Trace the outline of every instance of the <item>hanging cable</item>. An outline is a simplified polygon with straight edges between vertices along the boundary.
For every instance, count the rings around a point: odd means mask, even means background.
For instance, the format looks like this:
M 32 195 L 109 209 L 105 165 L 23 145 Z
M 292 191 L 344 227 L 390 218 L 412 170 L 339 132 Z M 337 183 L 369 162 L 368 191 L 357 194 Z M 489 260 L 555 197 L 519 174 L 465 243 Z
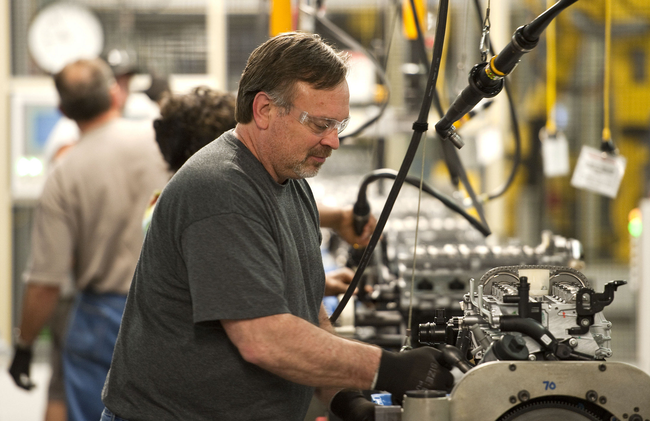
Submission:
M 412 327 L 412 321 L 413 299 L 415 292 L 415 278 L 417 258 L 419 223 L 420 219 L 422 195 L 424 180 L 424 175 L 426 143 L 424 141 L 423 146 L 421 167 L 420 182 L 418 192 L 418 202 L 416 216 L 416 223 L 414 239 L 411 280 L 411 284 L 409 300 L 409 307 L 407 324 L 405 340 L 401 349 L 402 351 L 412 349 L 411 337 Z
M 557 96 L 556 79 L 557 70 L 556 35 L 556 27 L 555 22 L 551 22 L 547 29 L 547 47 L 546 52 L 547 72 L 546 95 L 547 102 L 546 107 L 547 118 L 546 125 L 546 132 L 549 137 L 555 136 L 557 130 L 556 117 L 554 111 Z M 547 0 L 547 8 L 551 5 L 553 0 Z
M 442 53 L 443 45 L 445 37 L 449 0 L 440 0 L 434 45 L 430 72 L 420 112 L 417 120 L 413 125 L 413 134 L 402 164 L 394 182 L 370 240 L 361 258 L 356 272 L 346 292 L 329 319 L 333 325 L 347 304 L 358 284 L 380 238 L 386 223 L 417 151 L 422 137 L 428 128 L 428 117 L 436 86 Z
M 450 147 L 449 142 L 443 142 L 442 147 L 443 156 L 451 178 L 454 185 L 462 184 L 469 196 L 471 203 L 479 216 L 482 225 L 489 231 L 488 225 L 485 217 L 483 207 L 470 183 L 457 151 L 455 147 Z M 419 57 L 427 67 L 428 65 L 425 42 L 418 16 L 417 15 L 414 0 L 410 0 L 411 10 L 417 31 Z M 432 91 L 433 103 L 439 115 L 443 116 L 443 111 L 440 99 L 437 90 Z
M 610 122 L 610 92 L 611 52 L 612 3 L 611 0 L 605 0 L 605 49 L 604 72 L 604 91 L 603 95 L 604 125 L 602 132 L 602 136 L 601 151 L 609 153 L 614 153 L 616 149 L 611 137 Z
M 464 207 L 448 196 L 415 177 L 411 176 L 407 176 L 403 182 L 419 188 L 421 183 L 422 191 L 441 201 L 447 208 L 457 213 L 465 219 L 476 229 L 485 236 L 489 236 L 490 232 L 489 228 L 481 224 L 481 222 L 467 212 Z M 377 169 L 365 176 L 360 186 L 356 203 L 369 207 L 367 196 L 367 188 L 370 183 L 380 179 L 396 179 L 397 175 L 397 171 L 390 169 Z
M 426 141 L 423 145 L 421 171 L 418 193 L 418 203 L 416 217 L 416 223 L 414 239 L 411 286 L 409 308 L 406 333 L 405 339 L 401 350 L 412 349 L 411 339 L 412 317 L 413 298 L 414 294 L 415 276 L 415 270 L 417 258 L 417 249 L 421 200 L 424 180 L 424 176 Z M 426 49 L 422 28 L 420 24 L 415 2 L 415 0 L 410 0 L 411 10 L 419 41 L 417 45 L 420 46 L 420 54 L 428 74 L 430 70 L 428 63 Z M 440 111 L 442 107 L 437 91 L 433 99 L 437 107 Z M 443 51 L 441 51 L 441 56 L 440 60 L 442 61 Z M 443 49 L 444 51 L 444 41 L 443 43 Z
M 488 0 L 486 11 L 485 18 L 482 23 L 482 33 L 481 40 L 479 44 L 479 48 L 481 56 L 481 61 L 486 62 L 488 57 L 488 53 L 491 49 L 491 45 L 489 33 L 490 33 L 490 0 Z
M 515 146 L 511 170 L 506 180 L 501 186 L 492 192 L 480 195 L 480 200 L 484 203 L 502 196 L 511 186 L 517 173 L 521 160 L 521 147 L 522 141 L 518 118 L 514 101 L 511 92 L 510 83 L 508 79 L 504 79 L 504 90 L 506 94 L 513 133 Z M 479 19 L 479 23 L 483 26 L 483 21 L 479 0 L 474 0 L 475 8 Z M 490 55 L 494 56 L 493 44 L 490 38 L 489 45 Z
M 392 44 L 392 43 L 397 25 L 398 18 L 400 17 L 400 0 L 395 0 L 395 10 L 393 14 L 393 19 L 391 27 L 389 31 L 388 42 L 387 46 L 384 52 L 384 61 L 382 67 L 385 71 L 388 67 L 388 61 Z
M 417 41 L 418 55 L 422 64 L 425 68 L 427 74 L 430 74 L 431 70 L 426 50 L 426 43 L 422 29 L 416 9 L 415 0 L 410 0 L 411 11 L 417 33 Z M 433 94 L 433 103 L 439 116 L 443 114 L 443 110 L 437 89 Z
M 510 83 L 508 79 L 503 79 L 504 84 L 504 88 L 508 102 L 509 112 L 511 119 L 511 123 L 513 127 L 513 132 L 515 147 L 511 171 L 507 179 L 501 187 L 490 193 L 481 195 L 481 201 L 486 202 L 495 199 L 503 195 L 507 191 L 514 181 L 518 168 L 521 162 L 521 142 L 522 144 L 521 133 L 519 127 L 519 120 L 516 112 L 516 108 L 511 93 Z M 484 21 L 481 15 L 481 8 L 479 0 L 474 0 L 475 8 L 479 18 L 479 22 L 482 26 Z M 494 51 L 492 47 L 493 43 L 490 42 L 490 54 L 494 56 Z

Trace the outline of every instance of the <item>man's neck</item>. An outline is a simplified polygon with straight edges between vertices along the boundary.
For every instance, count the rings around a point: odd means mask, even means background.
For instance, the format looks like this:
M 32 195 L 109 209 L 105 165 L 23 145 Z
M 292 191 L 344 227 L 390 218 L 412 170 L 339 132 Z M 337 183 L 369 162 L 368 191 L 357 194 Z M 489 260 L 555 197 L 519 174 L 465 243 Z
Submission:
M 76 121 L 81 133 L 84 134 L 113 120 L 120 117 L 121 113 L 120 110 L 115 109 L 111 109 L 106 112 L 90 120 L 84 121 Z
M 253 141 L 253 136 L 250 129 L 247 125 L 237 124 L 233 132 L 233 133 L 253 154 L 258 160 L 260 159 L 258 155 L 257 150 Z
M 282 184 L 287 179 L 279 179 L 274 169 L 268 160 L 262 159 L 265 157 L 260 154 L 257 146 L 258 144 L 259 135 L 256 131 L 254 123 L 243 124 L 237 124 L 233 132 L 233 133 L 255 157 L 263 165 L 266 170 L 277 183 Z

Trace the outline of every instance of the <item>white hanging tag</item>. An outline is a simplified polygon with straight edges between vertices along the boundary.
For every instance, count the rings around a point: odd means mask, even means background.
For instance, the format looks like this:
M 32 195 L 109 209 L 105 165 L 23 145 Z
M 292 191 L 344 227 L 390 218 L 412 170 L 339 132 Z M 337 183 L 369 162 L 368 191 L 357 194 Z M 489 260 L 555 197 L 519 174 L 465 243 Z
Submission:
M 542 143 L 542 154 L 544 174 L 548 178 L 568 175 L 570 171 L 568 142 L 565 135 L 560 131 L 551 136 L 547 134 L 545 127 L 540 130 L 539 136 Z
M 625 157 L 618 155 L 610 155 L 590 146 L 583 146 L 576 165 L 571 182 L 571 185 L 577 188 L 584 189 L 612 198 L 615 198 L 625 171 L 626 161 Z

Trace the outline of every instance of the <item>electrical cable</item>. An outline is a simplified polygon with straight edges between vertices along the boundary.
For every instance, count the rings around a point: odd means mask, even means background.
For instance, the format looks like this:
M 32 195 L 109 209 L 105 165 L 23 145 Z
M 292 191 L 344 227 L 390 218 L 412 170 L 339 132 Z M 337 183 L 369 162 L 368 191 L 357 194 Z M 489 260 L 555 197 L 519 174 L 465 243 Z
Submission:
M 610 121 L 610 108 L 609 104 L 610 96 L 610 79 L 611 67 L 610 63 L 611 57 L 611 38 L 612 16 L 612 7 L 611 0 L 605 0 L 605 48 L 604 71 L 604 94 L 603 92 L 604 126 L 602 132 L 602 136 L 601 151 L 609 153 L 614 153 L 616 149 L 611 138 Z
M 416 214 L 416 222 L 413 253 L 411 277 L 411 288 L 409 298 L 409 308 L 405 341 L 403 345 L 402 350 L 412 349 L 411 342 L 412 321 L 413 303 L 413 298 L 415 294 L 415 279 L 417 259 L 418 240 L 419 228 L 419 223 L 421 211 L 421 205 L 424 180 L 425 157 L 426 147 L 426 141 L 423 144 L 421 171 L 419 182 L 418 195 L 418 202 Z
M 456 188 L 460 182 L 470 197 L 472 205 L 478 214 L 482 224 L 486 227 L 488 226 L 482 205 L 477 196 L 467 176 L 457 151 L 455 147 L 450 147 L 449 142 L 442 141 L 442 146 L 444 159 L 454 186 Z M 410 0 L 411 10 L 417 31 L 419 50 L 419 55 L 421 60 L 429 71 L 424 38 L 416 11 L 414 0 Z M 440 116 L 444 115 L 439 95 L 436 89 L 433 94 L 433 103 Z
M 557 127 L 555 115 L 553 109 L 555 106 L 557 94 L 556 84 L 557 76 L 556 29 L 555 22 L 551 22 L 547 28 L 546 59 L 547 64 L 546 99 L 546 109 L 547 115 L 546 132 L 549 137 L 554 137 L 557 131 Z M 547 0 L 547 8 L 552 2 L 552 0 Z
M 521 162 L 521 146 L 522 142 L 518 116 L 511 92 L 510 83 L 508 79 L 504 79 L 504 89 L 506 94 L 513 132 L 515 147 L 511 171 L 504 184 L 490 193 L 480 195 L 481 199 L 484 203 L 502 196 L 509 189 L 513 182 Z M 479 0 L 474 0 L 474 2 L 479 20 L 479 24 L 483 26 L 483 18 L 481 15 L 481 9 Z M 493 43 L 490 38 L 489 45 L 490 54 L 494 55 Z
M 504 77 L 514 69 L 523 55 L 535 47 L 541 34 L 557 14 L 578 0 L 560 0 L 531 23 L 518 28 L 511 42 L 496 56 L 488 63 L 476 66 L 470 73 L 470 84 L 457 98 L 448 111 L 436 125 L 436 130 L 443 139 L 451 142 L 443 142 L 443 148 L 447 148 L 449 164 L 460 171 L 461 181 L 466 189 L 483 224 L 487 226 L 481 204 L 473 191 L 456 151 L 448 144 L 453 143 L 457 148 L 463 145 L 459 137 L 453 133 L 453 123 L 470 111 L 482 98 L 496 96 L 505 84 Z M 422 136 L 428 128 L 427 120 L 430 106 L 437 94 L 436 85 L 444 43 L 448 5 L 448 0 L 440 0 L 431 67 L 420 114 L 413 126 L 414 132 L 406 154 L 368 245 L 364 251 L 355 274 L 346 292 L 330 318 L 331 324 L 336 321 L 355 290 L 377 244 L 417 150 Z M 412 2 L 412 8 L 415 18 L 415 8 Z M 420 33 L 419 37 L 423 43 L 423 38 Z
M 474 227 L 485 236 L 489 236 L 490 232 L 489 228 L 483 225 L 474 217 L 470 214 L 460 205 L 453 199 L 432 187 L 425 182 L 422 182 L 422 190 L 426 193 L 441 201 L 449 209 L 459 214 L 465 219 Z M 397 171 L 390 169 L 379 169 L 369 173 L 364 179 L 360 187 L 357 199 L 357 203 L 367 203 L 366 190 L 368 185 L 373 182 L 382 178 L 393 179 L 397 178 Z M 420 179 L 412 176 L 407 176 L 404 181 L 409 184 L 416 187 L 420 187 Z
M 424 165 L 426 142 L 423 145 L 421 171 L 418 193 L 418 202 L 416 216 L 416 223 L 414 239 L 414 244 L 412 266 L 411 289 L 409 297 L 409 307 L 406 332 L 405 339 L 402 347 L 402 351 L 412 348 L 411 339 L 412 321 L 413 298 L 415 291 L 415 270 L 417 259 L 417 248 L 419 227 L 420 209 L 424 180 Z M 410 0 L 412 15 L 416 29 L 417 35 L 419 41 L 418 45 L 421 47 L 420 54 L 427 69 L 427 74 L 429 74 L 430 68 L 428 64 L 426 49 L 424 38 L 416 9 L 415 0 Z M 433 97 L 438 109 L 442 109 L 441 103 L 438 94 Z M 440 52 L 442 57 L 443 51 Z
M 527 25 L 519 27 L 514 33 L 511 40 L 505 48 L 491 59 L 489 63 L 479 63 L 470 71 L 469 84 L 453 102 L 446 113 L 435 126 L 436 131 L 443 139 L 452 141 L 458 148 L 463 146 L 462 140 L 455 132 L 453 123 L 461 118 L 475 106 L 482 99 L 495 97 L 502 89 L 504 84 L 503 79 L 514 70 L 523 55 L 533 50 L 536 46 L 542 33 L 553 19 L 562 11 L 579 0 L 559 0 L 558 2 Z
M 401 5 L 399 0 L 395 0 L 395 10 L 393 14 L 393 20 L 391 29 L 389 31 L 388 45 L 387 46 L 384 53 L 384 62 L 382 68 L 387 70 L 388 65 L 388 61 L 391 47 L 397 25 L 397 21 L 400 16 Z
M 428 116 L 436 86 L 446 29 L 449 0 L 440 0 L 431 68 L 418 120 L 413 125 L 413 134 L 402 164 L 394 182 L 370 240 L 361 258 L 356 272 L 346 292 L 330 317 L 330 321 L 332 324 L 336 321 L 358 285 L 362 275 L 380 238 L 388 218 L 403 184 L 416 153 L 423 134 L 428 128 Z

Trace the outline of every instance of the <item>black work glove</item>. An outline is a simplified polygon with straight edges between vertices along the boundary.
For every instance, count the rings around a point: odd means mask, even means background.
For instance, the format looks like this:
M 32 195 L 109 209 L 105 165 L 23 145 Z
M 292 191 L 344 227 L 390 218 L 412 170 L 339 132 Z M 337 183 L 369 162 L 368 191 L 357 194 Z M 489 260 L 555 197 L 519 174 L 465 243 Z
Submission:
M 350 389 L 343 389 L 336 394 L 332 399 L 330 403 L 330 411 L 335 415 L 345 421 L 375 421 L 375 408 L 376 404 L 366 399 L 360 390 Z
M 441 351 L 430 347 L 423 347 L 412 350 L 398 353 L 386 351 L 382 352 L 377 381 L 375 389 L 391 392 L 393 403 L 401 404 L 405 392 L 411 390 L 443 390 L 449 392 L 453 386 L 454 379 L 449 370 L 441 365 L 443 359 Z
M 31 390 L 35 385 L 30 378 L 30 366 L 32 358 L 32 350 L 28 347 L 23 347 L 16 345 L 15 350 L 14 358 L 8 372 L 14 380 L 16 385 L 26 390 Z

